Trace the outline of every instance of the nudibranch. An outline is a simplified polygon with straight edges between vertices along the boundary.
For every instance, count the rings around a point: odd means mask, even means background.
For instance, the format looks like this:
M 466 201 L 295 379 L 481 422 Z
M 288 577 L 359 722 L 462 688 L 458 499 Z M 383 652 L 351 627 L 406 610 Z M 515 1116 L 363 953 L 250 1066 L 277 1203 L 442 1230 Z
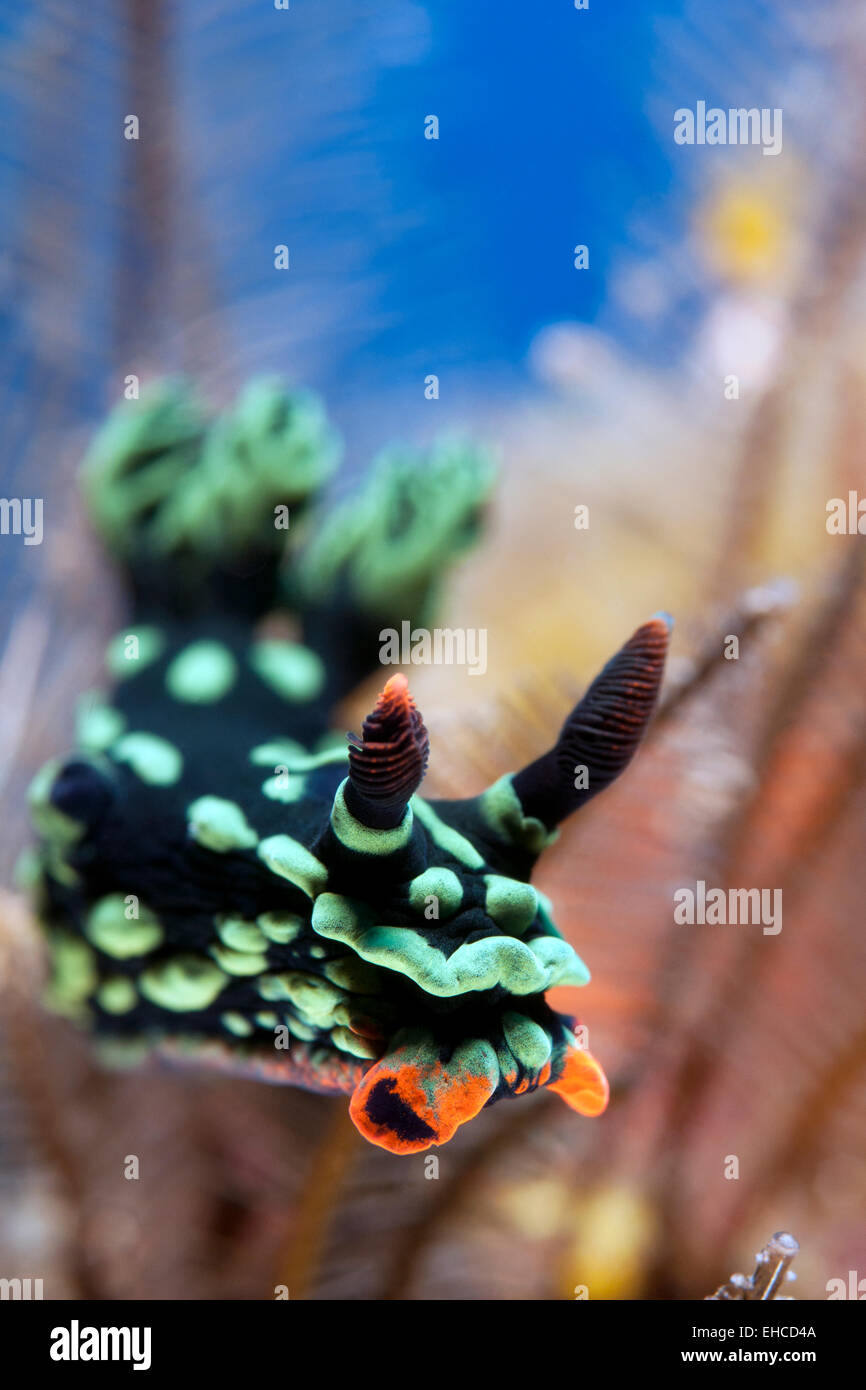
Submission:
M 29 801 L 40 840 L 34 863 L 38 908 L 50 947 L 49 1005 L 115 1049 L 348 1096 L 352 1120 L 368 1141 L 399 1154 L 442 1144 L 487 1105 L 547 1086 L 582 1116 L 600 1115 L 609 1099 L 605 1073 L 544 997 L 550 986 L 587 984 L 590 973 L 553 923 L 550 902 L 530 884 L 533 867 L 565 818 L 618 777 L 633 755 L 650 719 L 662 676 L 671 620 L 659 614 L 640 627 L 592 683 L 546 754 L 467 800 L 426 800 L 419 794 L 428 759 L 428 734 L 402 674 L 391 675 L 359 735 L 346 739 L 330 729 L 333 706 L 376 668 L 382 627 L 429 621 L 441 574 L 477 533 L 492 480 L 488 458 L 461 443 L 438 444 L 421 456 L 384 454 L 355 498 L 325 512 L 316 501 L 338 458 L 336 440 L 316 398 L 264 380 L 252 383 L 228 412 L 209 423 L 182 383 L 167 382 L 113 413 L 83 463 L 83 490 L 96 528 L 130 581 L 131 617 L 107 651 L 113 696 L 89 693 L 80 704 L 76 753 L 45 765 L 32 784 Z M 274 631 L 274 612 L 295 615 L 292 639 Z

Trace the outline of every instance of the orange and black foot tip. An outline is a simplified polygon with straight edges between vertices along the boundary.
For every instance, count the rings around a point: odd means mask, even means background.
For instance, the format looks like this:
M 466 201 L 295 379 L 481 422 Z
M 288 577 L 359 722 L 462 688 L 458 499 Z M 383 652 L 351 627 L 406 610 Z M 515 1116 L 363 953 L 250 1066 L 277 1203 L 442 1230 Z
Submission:
M 489 1067 L 482 1066 L 477 1072 L 466 1066 L 448 1067 L 438 1062 L 430 1068 L 408 1059 L 402 1062 L 390 1056 L 371 1067 L 357 1087 L 350 1102 L 350 1116 L 361 1134 L 371 1142 L 396 1154 L 419 1152 L 432 1146 L 447 1143 L 460 1126 L 478 1114 L 495 1090 L 496 1082 Z
M 607 1107 L 609 1099 L 609 1087 L 607 1079 L 600 1065 L 590 1053 L 573 1047 L 568 1053 L 562 1071 L 557 1080 L 548 1084 L 548 1089 L 559 1094 L 569 1107 L 585 1117 L 595 1117 L 601 1115 Z

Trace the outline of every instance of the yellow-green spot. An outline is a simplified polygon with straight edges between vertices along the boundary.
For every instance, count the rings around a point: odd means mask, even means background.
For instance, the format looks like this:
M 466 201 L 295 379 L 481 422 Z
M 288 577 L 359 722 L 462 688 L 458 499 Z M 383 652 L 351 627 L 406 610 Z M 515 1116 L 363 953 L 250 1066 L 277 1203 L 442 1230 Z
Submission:
M 262 1028 L 267 1029 L 273 1029 L 280 1025 L 280 1019 L 276 1013 L 271 1011 L 261 1011 L 254 1015 L 255 1022 Z
M 251 848 L 257 844 L 258 836 L 248 823 L 241 808 L 234 802 L 215 796 L 204 796 L 199 798 L 188 807 L 187 818 L 189 832 L 193 839 L 212 851 L 220 853 Z
M 262 786 L 262 793 L 270 799 L 286 804 L 291 804 L 300 800 L 304 793 L 305 785 L 305 776 L 280 771 L 274 776 L 266 780 Z
M 398 851 L 408 844 L 412 836 L 413 814 L 411 806 L 407 806 L 399 825 L 392 829 L 372 829 L 365 826 L 353 816 L 346 805 L 344 791 L 348 779 L 344 779 L 335 793 L 330 819 L 332 829 L 337 838 L 348 848 L 362 854 L 385 855 Z
M 327 869 L 303 845 L 285 834 L 268 837 L 258 845 L 258 855 L 272 872 L 292 883 L 312 898 L 324 887 L 327 881 Z
M 167 669 L 165 677 L 166 688 L 172 697 L 183 702 L 198 704 L 212 703 L 221 699 L 231 688 L 237 677 L 237 664 L 230 650 L 222 643 L 211 640 L 200 640 L 189 645 L 174 658 Z
M 87 1016 L 86 1002 L 97 986 L 98 975 L 94 953 L 84 941 L 68 932 L 54 931 L 49 936 L 52 973 L 46 992 L 45 1002 L 50 1009 L 68 1018 L 79 1021 Z
M 325 670 L 321 660 L 314 652 L 301 645 L 281 640 L 266 640 L 252 644 L 249 656 L 250 664 L 260 678 L 286 700 L 296 702 L 311 700 L 320 694 L 325 682 Z
M 226 1030 L 239 1037 L 249 1036 L 254 1031 L 252 1023 L 240 1013 L 233 1011 L 227 1011 L 220 1016 L 220 1022 Z
M 228 982 L 227 977 L 217 965 L 205 958 L 192 955 L 182 955 L 145 970 L 140 977 L 139 988 L 143 996 L 160 1007 L 170 1011 L 179 1012 L 202 1010 L 211 1005 Z
M 318 1030 L 314 1027 L 304 1023 L 290 1014 L 285 1015 L 285 1023 L 292 1035 L 303 1041 L 314 1041 L 318 1036 Z
M 162 943 L 164 932 L 157 918 L 149 909 L 139 904 L 137 917 L 128 917 L 125 897 L 120 894 L 111 894 L 97 901 L 87 914 L 84 931 L 89 941 L 104 953 L 116 959 L 129 959 L 147 954 Z
M 116 761 L 128 764 L 140 779 L 152 785 L 166 786 L 176 783 L 180 777 L 183 766 L 183 759 L 179 750 L 166 740 L 154 734 L 143 732 L 132 732 L 123 736 L 112 745 L 111 754 Z
M 436 813 L 428 803 L 418 796 L 413 796 L 410 805 L 436 845 L 468 868 L 475 869 L 482 867 L 484 860 L 469 840 L 454 828 L 447 825 Z
M 277 944 L 287 944 L 296 938 L 303 929 L 304 925 L 304 919 L 296 913 L 275 911 L 261 914 L 257 917 L 257 923 L 263 934 L 268 940 Z
M 81 697 L 78 702 L 76 717 L 76 741 L 83 749 L 93 752 L 103 752 L 123 734 L 126 722 L 124 715 L 107 703 L 95 691 Z
M 96 994 L 96 1001 L 104 1011 L 113 1015 L 121 1015 L 129 1012 L 136 1006 L 138 999 L 135 987 L 131 980 L 125 977 L 117 976 L 106 980 L 100 987 Z
M 232 951 L 259 955 L 267 950 L 268 943 L 267 938 L 256 923 L 237 918 L 222 917 L 216 919 L 216 929 L 222 943 Z
M 50 798 L 51 789 L 62 766 L 62 761 L 55 758 L 46 763 L 33 778 L 28 789 L 27 795 L 32 821 L 39 832 L 56 847 L 69 846 L 77 842 L 84 832 L 85 826 L 64 813 L 52 804 Z
M 144 625 L 126 629 L 118 633 L 111 639 L 106 652 L 106 664 L 111 674 L 118 679 L 125 679 L 133 676 L 160 657 L 165 647 L 165 637 L 159 629 L 153 626 Z
M 262 954 L 235 951 L 221 945 L 213 945 L 209 949 L 212 956 L 224 971 L 229 975 L 241 977 L 252 976 L 259 974 L 268 968 L 267 958 Z
M 266 766 L 275 767 L 281 765 L 288 765 L 296 759 L 302 759 L 308 757 L 307 751 L 299 742 L 289 739 L 279 739 L 254 747 L 249 754 L 250 761 L 257 766 Z

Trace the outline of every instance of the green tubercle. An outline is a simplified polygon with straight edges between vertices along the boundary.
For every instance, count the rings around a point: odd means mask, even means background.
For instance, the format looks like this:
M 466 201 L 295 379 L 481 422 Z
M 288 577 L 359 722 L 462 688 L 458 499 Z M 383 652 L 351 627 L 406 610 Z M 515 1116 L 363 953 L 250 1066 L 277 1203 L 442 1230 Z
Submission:
M 414 878 L 409 885 L 409 900 L 412 908 L 423 915 L 427 906 L 427 900 L 432 896 L 438 900 L 438 915 L 440 919 L 446 919 L 454 914 L 463 902 L 463 889 L 459 878 L 451 869 L 433 866 Z
M 124 715 L 110 705 L 96 692 L 91 692 L 79 698 L 76 714 L 76 739 L 79 746 L 88 752 L 103 752 L 123 734 L 126 722 Z
M 296 938 L 304 928 L 305 924 L 303 918 L 297 914 L 288 912 L 271 912 L 258 915 L 256 920 L 259 928 L 267 940 L 280 945 L 287 944 Z
M 291 702 L 301 702 L 315 699 L 322 691 L 325 681 L 325 670 L 321 659 L 312 651 L 299 644 L 278 640 L 266 640 L 251 644 L 249 655 L 249 663 L 258 676 L 283 698 Z
M 381 1049 L 377 1047 L 375 1043 L 352 1032 L 348 1027 L 337 1025 L 331 1029 L 331 1040 L 335 1047 L 342 1051 L 363 1059 L 374 1059 L 380 1055 Z
M 299 842 L 284 834 L 269 837 L 258 845 L 258 855 L 272 872 L 288 880 L 312 898 L 323 889 L 327 881 L 327 869 Z
M 180 778 L 183 766 L 183 759 L 179 750 L 166 740 L 156 735 L 144 732 L 132 732 L 123 736 L 111 746 L 111 755 L 115 761 L 128 764 L 141 780 L 151 785 L 166 786 L 176 783 Z
M 330 819 L 331 827 L 338 840 L 349 849 L 361 854 L 384 855 L 393 853 L 405 847 L 412 838 L 413 814 L 411 806 L 407 806 L 400 824 L 392 829 L 372 829 L 365 826 L 353 816 L 346 805 L 344 792 L 348 779 L 344 779 L 335 793 Z
M 113 1015 L 122 1015 L 131 1011 L 138 1002 L 138 996 L 134 985 L 130 979 L 122 976 L 116 976 L 106 980 L 96 992 L 96 1001 L 104 1011 Z
M 140 625 L 120 631 L 110 640 L 106 653 L 106 666 L 111 675 L 120 680 L 131 678 L 158 659 L 166 648 L 166 637 L 156 626 Z
M 27 796 L 32 821 L 39 832 L 51 845 L 58 849 L 75 844 L 82 836 L 86 827 L 55 807 L 50 800 L 51 789 L 62 766 L 62 760 L 55 758 L 46 763 L 33 778 L 28 789 Z
M 89 941 L 101 951 L 115 959 L 124 960 L 142 956 L 155 949 L 162 943 L 164 935 L 163 930 L 156 916 L 140 903 L 138 907 L 138 917 L 129 917 L 126 899 L 122 894 L 112 894 L 102 898 L 88 911 L 84 931 Z
M 267 950 L 268 941 L 264 933 L 256 923 L 237 918 L 222 917 L 216 919 L 216 931 L 223 945 L 232 951 L 251 954 L 262 954 Z
M 286 739 L 273 741 L 254 747 L 250 753 L 250 761 L 257 765 L 273 768 L 286 767 L 291 774 L 302 774 L 333 765 L 345 764 L 348 760 L 348 747 L 344 741 L 337 746 L 330 744 L 315 752 L 309 752 L 300 744 L 292 740 Z
M 303 1022 L 318 1027 L 331 1027 L 335 1022 L 335 1011 L 345 1000 L 345 993 L 321 977 L 298 971 L 287 971 L 262 977 L 258 987 L 261 997 L 269 1002 L 289 1001 L 299 1013 Z
M 250 826 L 241 808 L 234 802 L 215 796 L 204 796 L 199 798 L 188 807 L 187 818 L 189 832 L 192 838 L 213 852 L 222 853 L 253 848 L 258 842 L 258 835 Z
M 241 1014 L 235 1011 L 227 1011 L 220 1016 L 220 1021 L 223 1027 L 237 1037 L 246 1037 L 252 1034 L 254 1030 L 252 1023 Z
M 230 650 L 222 643 L 211 640 L 202 640 L 190 644 L 173 659 L 166 672 L 165 679 L 166 687 L 171 697 L 186 703 L 207 704 L 220 700 L 232 688 L 237 676 L 237 664 Z
M 511 1053 L 523 1067 L 532 1072 L 538 1072 L 549 1060 L 552 1050 L 552 1042 L 546 1031 L 532 1020 L 513 1011 L 509 1011 L 503 1014 L 502 1023 L 504 1036 Z
M 436 845 L 446 853 L 470 869 L 480 869 L 484 863 L 483 858 L 468 839 L 455 829 L 444 822 L 433 809 L 428 802 L 416 795 L 412 798 L 410 805 Z
M 281 771 L 274 776 L 266 780 L 262 786 L 262 792 L 268 799 L 280 802 L 284 804 L 293 804 L 303 797 L 307 780 L 302 776 Z
M 180 1012 L 203 1010 L 213 1003 L 228 982 L 227 977 L 217 965 L 205 958 L 192 955 L 181 955 L 149 968 L 142 973 L 139 984 L 141 994 L 153 1003 L 169 1011 Z
M 64 931 L 53 931 L 49 937 L 51 956 L 51 977 L 46 989 L 45 1002 L 51 1010 L 75 1021 L 85 1020 L 89 1012 L 85 1003 L 96 989 L 98 982 L 96 959 L 92 950 L 81 938 Z
M 363 904 L 330 892 L 319 895 L 312 912 L 312 928 L 321 936 L 348 944 L 363 960 L 406 975 L 428 993 L 445 999 L 474 991 L 503 987 L 516 996 L 537 993 L 555 984 L 579 982 L 575 977 L 587 973 L 570 946 L 559 938 L 538 937 L 528 944 L 509 936 L 489 937 L 463 944 L 447 957 L 417 932 L 405 927 L 371 924 L 370 912 Z
M 223 971 L 228 975 L 238 977 L 254 976 L 260 974 L 268 968 L 268 963 L 265 955 L 234 951 L 222 945 L 214 945 L 209 948 L 210 953 Z
M 486 888 L 485 907 L 488 914 L 504 931 L 514 934 L 521 934 L 526 931 L 536 917 L 538 906 L 538 894 L 530 884 L 498 875 L 487 874 L 485 878 Z
M 535 855 L 539 854 L 559 838 L 559 831 L 551 831 L 538 819 L 526 816 L 513 786 L 513 774 L 506 774 L 488 788 L 479 799 L 480 811 L 485 822 L 501 841 Z

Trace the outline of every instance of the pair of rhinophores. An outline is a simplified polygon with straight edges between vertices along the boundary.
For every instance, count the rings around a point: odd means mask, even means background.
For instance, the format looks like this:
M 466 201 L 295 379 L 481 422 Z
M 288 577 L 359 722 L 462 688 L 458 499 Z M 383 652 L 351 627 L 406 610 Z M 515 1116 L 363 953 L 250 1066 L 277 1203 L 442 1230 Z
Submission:
M 428 760 L 428 736 L 403 675 L 391 675 L 357 738 L 330 729 L 333 706 L 376 668 L 380 629 L 430 625 L 441 575 L 477 533 L 493 476 L 486 456 L 461 444 L 440 444 L 418 457 L 394 451 L 380 458 L 356 498 L 322 514 L 315 501 L 338 458 L 337 443 L 317 399 L 264 380 L 251 383 L 228 412 L 208 422 L 183 383 L 167 382 L 114 412 L 91 446 L 81 476 L 90 516 L 132 589 L 130 620 L 107 652 L 114 696 L 85 695 L 79 707 L 78 752 L 44 766 L 31 787 L 32 815 L 40 836 L 36 893 L 52 956 L 49 1004 L 126 1056 L 154 1050 L 172 1060 L 350 1096 L 350 1115 L 367 1140 L 401 1154 L 444 1143 L 485 1105 L 547 1085 L 581 1115 L 599 1115 L 609 1099 L 604 1071 L 544 998 L 548 986 L 586 984 L 590 973 L 553 923 L 550 904 L 529 882 L 535 863 L 565 818 L 612 782 L 630 761 L 651 716 L 663 670 L 671 620 L 660 614 L 639 628 L 596 678 L 545 755 L 468 799 L 427 801 L 419 793 Z M 297 641 L 261 623 L 276 611 L 295 615 Z

